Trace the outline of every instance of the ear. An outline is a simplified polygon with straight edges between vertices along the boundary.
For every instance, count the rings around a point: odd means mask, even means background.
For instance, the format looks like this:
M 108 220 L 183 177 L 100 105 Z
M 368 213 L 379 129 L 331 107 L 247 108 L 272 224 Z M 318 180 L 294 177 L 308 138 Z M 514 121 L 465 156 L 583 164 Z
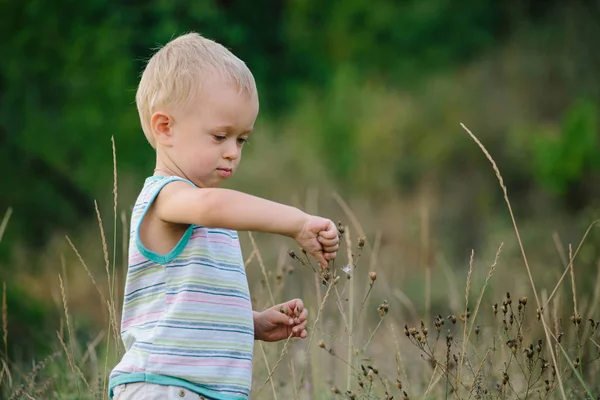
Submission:
M 162 111 L 158 111 L 153 113 L 151 117 L 151 127 L 154 138 L 157 145 L 159 144 L 163 146 L 171 146 L 173 133 L 172 129 L 173 123 L 173 118 L 166 113 Z

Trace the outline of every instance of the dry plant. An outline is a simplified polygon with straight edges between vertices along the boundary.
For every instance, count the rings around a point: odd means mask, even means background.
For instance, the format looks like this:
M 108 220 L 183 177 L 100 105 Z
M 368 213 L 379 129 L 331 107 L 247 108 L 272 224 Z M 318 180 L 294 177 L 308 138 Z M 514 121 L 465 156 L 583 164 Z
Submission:
M 378 268 L 382 236 L 380 232 L 370 237 L 346 202 L 336 193 L 333 197 L 350 222 L 351 229 L 341 222 L 337 224 L 341 247 L 337 260 L 323 269 L 302 250 L 290 250 L 274 269 L 268 265 L 253 236 L 249 235 L 252 248 L 244 264 L 247 269 L 258 267 L 262 286 L 254 295 L 255 304 L 275 304 L 287 295 L 286 290 L 303 281 L 305 306 L 310 309 L 307 341 L 289 337 L 277 345 L 258 346 L 255 362 L 253 399 L 387 399 L 508 399 L 595 398 L 592 394 L 599 386 L 589 386 L 600 371 L 597 305 L 600 300 L 600 267 L 592 300 L 577 295 L 575 259 L 583 242 L 596 222 L 589 227 L 574 252 L 570 245 L 561 257 L 565 270 L 550 294 L 537 290 L 501 174 L 492 157 L 474 135 L 467 130 L 492 164 L 509 210 L 533 296 L 511 287 L 505 287 L 501 296 L 488 290 L 501 263 L 502 243 L 498 248 L 474 302 L 472 293 L 477 285 L 476 254 L 472 252 L 466 276 L 464 301 L 459 310 L 443 310 L 431 302 L 432 266 L 423 258 L 426 297 L 423 315 L 389 278 L 385 269 Z M 98 205 L 96 210 L 108 291 L 100 285 L 71 239 L 66 239 L 97 291 L 107 316 L 106 327 L 86 343 L 77 336 L 77 325 L 69 312 L 66 267 L 59 276 L 63 314 L 55 353 L 35 364 L 29 373 L 3 355 L 0 367 L 0 392 L 12 399 L 46 398 L 49 393 L 57 393 L 66 398 L 90 399 L 107 398 L 107 373 L 120 354 L 118 280 L 116 265 L 117 221 L 116 152 L 112 141 L 115 173 L 112 261 Z M 4 287 L 2 311 L 4 355 L 7 351 L 8 334 L 6 292 Z M 123 254 L 127 248 L 127 218 L 121 213 Z M 566 317 L 561 298 L 573 303 Z M 421 238 L 427 252 L 429 245 L 426 231 Z M 407 313 L 395 307 L 398 301 L 406 307 Z M 4 221 L 0 227 L 0 240 L 6 226 Z M 563 296 L 561 289 L 570 291 L 571 296 Z M 561 285 L 569 273 L 568 285 Z M 66 324 L 67 342 L 63 333 Z

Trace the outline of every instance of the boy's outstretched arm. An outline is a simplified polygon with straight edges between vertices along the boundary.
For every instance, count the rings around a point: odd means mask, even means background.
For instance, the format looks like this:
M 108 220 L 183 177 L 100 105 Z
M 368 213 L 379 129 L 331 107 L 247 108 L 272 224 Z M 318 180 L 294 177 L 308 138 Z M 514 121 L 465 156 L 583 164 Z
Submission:
M 294 238 L 302 248 L 315 257 L 323 266 L 327 266 L 327 261 L 335 259 L 339 241 L 337 229 L 331 220 L 310 215 L 296 208 L 232 190 L 215 188 L 195 188 L 184 182 L 174 182 L 164 186 L 154 204 L 156 216 L 164 222 L 179 224 L 193 224 L 209 227 L 222 228 L 241 231 L 258 231 L 278 234 Z

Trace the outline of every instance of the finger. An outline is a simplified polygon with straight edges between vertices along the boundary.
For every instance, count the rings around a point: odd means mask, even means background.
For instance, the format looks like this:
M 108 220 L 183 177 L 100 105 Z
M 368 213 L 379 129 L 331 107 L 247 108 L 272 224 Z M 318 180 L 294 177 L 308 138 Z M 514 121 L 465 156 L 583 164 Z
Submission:
M 328 268 L 328 263 L 322 251 L 319 252 L 314 254 L 313 255 L 323 268 Z
M 289 301 L 294 303 L 295 311 L 296 309 L 297 313 L 302 313 L 304 309 L 304 305 L 302 300 L 298 298 Z
M 301 313 L 299 317 L 299 320 L 302 322 L 306 321 L 308 314 L 308 309 L 304 309 Z
M 324 254 L 324 258 L 329 261 L 333 261 L 336 258 L 337 252 L 332 252 L 330 253 L 328 252 Z
M 269 317 L 272 323 L 276 324 L 289 325 L 293 325 L 294 323 L 293 314 L 290 313 L 290 308 L 285 304 L 281 304 L 273 307 L 270 311 L 273 311 Z
M 330 239 L 322 236 L 318 236 L 317 240 L 322 246 L 327 247 L 335 246 L 339 244 L 339 240 L 337 237 L 333 239 Z
M 336 245 L 332 246 L 324 246 L 323 249 L 324 252 L 329 253 L 335 252 L 339 249 L 339 245 Z
M 338 233 L 337 229 L 333 223 L 333 222 L 329 221 L 329 223 L 324 229 L 319 232 L 319 236 L 323 237 L 327 239 L 334 239 L 338 237 Z
M 295 319 L 295 324 L 298 325 L 306 321 L 308 313 L 308 311 L 309 310 L 305 309 L 303 311 L 299 313 L 299 314 Z
M 298 319 L 304 309 L 304 305 L 302 300 L 297 298 L 287 301 L 285 304 L 289 310 L 289 311 L 288 315 L 293 318 Z
M 292 332 L 297 335 L 306 329 L 307 321 L 304 321 L 304 322 L 296 326 L 292 329 Z

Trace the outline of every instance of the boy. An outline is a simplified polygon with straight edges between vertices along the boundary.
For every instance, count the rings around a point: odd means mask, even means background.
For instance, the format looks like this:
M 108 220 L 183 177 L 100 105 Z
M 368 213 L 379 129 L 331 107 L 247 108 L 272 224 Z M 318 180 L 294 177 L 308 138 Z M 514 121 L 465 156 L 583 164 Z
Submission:
M 244 63 L 219 44 L 193 33 L 174 39 L 155 54 L 146 66 L 139 84 L 136 100 L 143 132 L 156 151 L 156 167 L 154 175 L 147 178 L 133 209 L 128 269 L 123 307 L 121 334 L 127 352 L 110 375 L 109 394 L 116 400 L 143 399 L 193 399 L 240 400 L 249 398 L 254 340 L 277 341 L 291 336 L 305 338 L 307 311 L 300 299 L 294 299 L 261 312 L 253 312 L 238 237 L 237 230 L 251 230 L 275 233 L 291 237 L 323 266 L 335 258 L 339 240 L 336 228 L 332 221 L 307 214 L 297 209 L 231 190 L 216 188 L 234 174 L 239 164 L 243 146 L 251 134 L 258 112 L 258 96 L 253 76 Z M 280 313 L 282 306 L 288 313 Z

